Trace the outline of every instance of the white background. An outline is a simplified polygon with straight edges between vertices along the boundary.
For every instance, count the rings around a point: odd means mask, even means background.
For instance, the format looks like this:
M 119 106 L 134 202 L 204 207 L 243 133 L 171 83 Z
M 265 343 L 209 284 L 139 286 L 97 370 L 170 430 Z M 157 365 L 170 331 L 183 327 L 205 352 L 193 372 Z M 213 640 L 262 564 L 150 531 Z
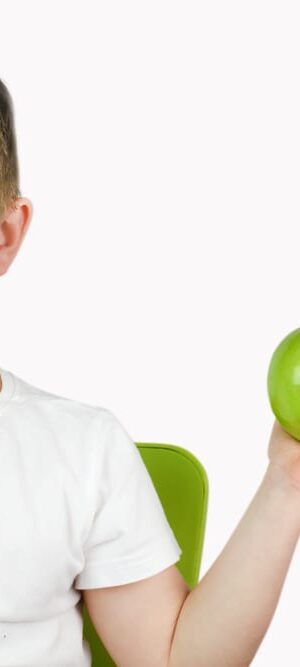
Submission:
M 273 420 L 266 389 L 267 370 L 273 350 L 288 333 L 299 326 L 299 179 L 300 175 L 299 12 L 298 2 L 235 1 L 67 2 L 1 2 L 0 75 L 14 99 L 22 195 L 30 199 L 34 208 L 32 224 L 16 259 L 0 281 L 1 317 L 1 366 L 44 390 L 111 409 L 136 442 L 174 443 L 195 453 L 207 471 L 210 489 L 207 525 L 200 577 L 204 575 L 224 547 L 261 483 L 268 462 L 267 447 Z M 252 663 L 256 667 L 298 667 L 300 660 L 299 629 L 299 551 L 297 545 L 272 623 Z

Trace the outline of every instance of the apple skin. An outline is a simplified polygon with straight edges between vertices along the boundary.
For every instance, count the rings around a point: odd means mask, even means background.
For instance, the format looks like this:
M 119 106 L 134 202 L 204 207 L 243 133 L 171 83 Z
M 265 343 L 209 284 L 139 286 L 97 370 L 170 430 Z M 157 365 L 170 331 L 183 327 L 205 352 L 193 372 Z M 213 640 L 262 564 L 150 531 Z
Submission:
M 300 441 L 300 328 L 294 330 L 282 340 L 275 350 L 271 358 L 268 370 L 267 381 L 267 385 L 268 395 L 272 411 L 284 430 L 297 440 Z

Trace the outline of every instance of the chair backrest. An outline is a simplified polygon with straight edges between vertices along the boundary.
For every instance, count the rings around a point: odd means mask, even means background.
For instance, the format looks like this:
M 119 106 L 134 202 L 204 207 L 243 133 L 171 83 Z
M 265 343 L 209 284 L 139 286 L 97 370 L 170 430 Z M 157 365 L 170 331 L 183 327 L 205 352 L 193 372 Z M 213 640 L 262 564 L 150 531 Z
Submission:
M 147 468 L 160 499 L 168 521 L 182 550 L 182 554 L 176 566 L 186 581 L 190 588 L 194 588 L 199 580 L 199 576 L 205 532 L 209 489 L 207 474 L 202 464 L 191 452 L 184 448 L 175 445 L 152 443 L 135 443 Z M 82 607 L 83 619 L 83 639 L 88 642 L 92 658 L 92 667 L 117 667 L 106 650 L 95 630 L 84 603 Z

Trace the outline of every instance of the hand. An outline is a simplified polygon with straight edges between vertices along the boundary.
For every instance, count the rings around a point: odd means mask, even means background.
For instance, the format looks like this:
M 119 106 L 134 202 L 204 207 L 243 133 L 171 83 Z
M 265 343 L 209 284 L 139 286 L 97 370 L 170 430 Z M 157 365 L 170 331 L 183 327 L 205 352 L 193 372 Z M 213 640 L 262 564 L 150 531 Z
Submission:
M 287 433 L 277 420 L 275 420 L 273 426 L 268 447 L 268 456 L 272 465 L 278 466 L 282 469 L 289 480 L 300 492 L 300 442 Z

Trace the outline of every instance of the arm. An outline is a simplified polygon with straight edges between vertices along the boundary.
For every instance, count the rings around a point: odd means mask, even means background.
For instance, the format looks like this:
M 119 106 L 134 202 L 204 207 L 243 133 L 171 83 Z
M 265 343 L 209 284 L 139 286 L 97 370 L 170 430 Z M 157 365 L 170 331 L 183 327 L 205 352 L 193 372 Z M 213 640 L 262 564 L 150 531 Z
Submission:
M 234 532 L 221 553 L 203 578 L 187 596 L 180 611 L 173 636 L 168 667 L 235 667 L 249 667 L 273 617 L 281 591 L 300 533 L 300 488 L 277 462 L 278 458 L 271 461 L 256 493 Z M 298 444 L 288 438 L 290 450 L 284 442 L 279 452 L 296 453 L 298 458 Z

